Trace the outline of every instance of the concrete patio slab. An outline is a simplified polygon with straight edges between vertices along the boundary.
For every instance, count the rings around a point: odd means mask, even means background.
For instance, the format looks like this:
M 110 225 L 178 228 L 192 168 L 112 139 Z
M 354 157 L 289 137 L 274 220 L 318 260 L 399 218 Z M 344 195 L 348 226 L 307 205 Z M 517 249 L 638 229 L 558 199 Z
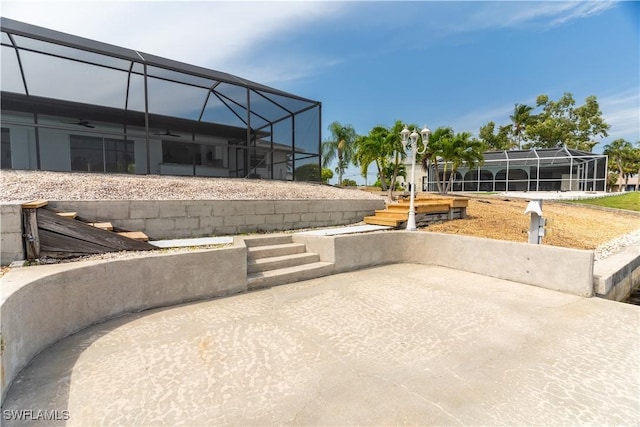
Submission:
M 236 296 L 138 313 L 95 325 L 61 341 L 41 353 L 18 375 L 3 404 L 3 425 L 43 425 L 41 420 L 16 420 L 21 411 L 54 411 L 69 420 L 47 421 L 46 425 L 206 426 L 231 425 L 636 425 L 640 419 L 640 307 L 596 298 L 585 298 L 436 266 L 395 264 L 321 278 Z

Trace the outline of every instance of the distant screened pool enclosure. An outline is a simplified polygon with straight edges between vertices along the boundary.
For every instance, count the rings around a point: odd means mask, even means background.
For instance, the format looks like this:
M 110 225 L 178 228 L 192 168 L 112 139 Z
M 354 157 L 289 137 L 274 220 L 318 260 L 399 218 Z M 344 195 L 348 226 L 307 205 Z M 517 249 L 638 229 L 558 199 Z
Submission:
M 254 178 L 294 180 L 298 169 L 304 172 L 304 179 L 320 180 L 321 103 L 285 92 L 232 75 L 8 19 L 2 18 L 1 88 L 2 168 L 14 169 Z
M 520 191 L 606 191 L 607 165 L 607 156 L 565 148 L 519 150 L 484 152 L 484 163 L 478 167 L 470 169 L 464 165 L 458 168 L 453 180 L 452 191 L 485 192 Z M 437 192 L 436 171 L 433 165 L 423 177 L 422 186 L 423 191 Z M 439 180 L 443 179 L 443 165 L 439 165 Z M 451 176 L 447 172 L 447 179 Z

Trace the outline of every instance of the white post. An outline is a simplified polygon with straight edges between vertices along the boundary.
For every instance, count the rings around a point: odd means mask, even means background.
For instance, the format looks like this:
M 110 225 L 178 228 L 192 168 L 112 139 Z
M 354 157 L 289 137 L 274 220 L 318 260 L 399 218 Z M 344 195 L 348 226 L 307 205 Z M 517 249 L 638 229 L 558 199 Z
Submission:
M 414 195 L 415 197 L 415 175 L 414 177 L 415 170 L 416 152 L 417 146 L 416 142 L 412 142 L 411 148 L 412 150 L 412 162 L 411 175 L 410 204 L 408 220 L 406 231 L 416 231 L 415 212 Z
M 421 132 L 423 148 L 422 150 L 418 150 L 418 140 L 420 136 L 416 131 L 410 132 L 406 126 L 401 133 L 402 143 L 405 150 L 406 150 L 410 147 L 412 156 L 410 184 L 410 205 L 406 230 L 409 231 L 416 231 L 415 210 L 415 166 L 417 154 L 424 154 L 426 151 L 429 136 L 431 131 L 425 126 Z
M 531 200 L 528 204 L 525 210 L 525 214 L 530 213 L 530 226 L 529 233 L 528 242 L 534 244 L 541 244 L 545 233 L 545 225 L 546 221 L 542 214 L 542 200 Z

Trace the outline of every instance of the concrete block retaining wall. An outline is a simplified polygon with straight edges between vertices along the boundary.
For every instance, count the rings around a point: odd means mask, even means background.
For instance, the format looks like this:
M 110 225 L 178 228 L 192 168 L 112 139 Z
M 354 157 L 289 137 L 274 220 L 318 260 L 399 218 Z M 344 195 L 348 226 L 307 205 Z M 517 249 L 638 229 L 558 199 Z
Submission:
M 384 200 L 375 200 L 233 200 L 155 201 L 58 201 L 48 203 L 55 209 L 76 211 L 79 216 L 94 221 L 109 221 L 115 226 L 136 231 L 142 231 L 154 240 L 239 234 L 263 231 L 274 231 L 351 224 L 362 220 L 365 216 L 373 214 L 376 209 L 384 209 Z
M 132 312 L 247 291 L 247 251 L 243 241 L 238 241 L 235 247 L 174 254 L 148 254 L 125 259 L 56 264 L 13 269 L 1 279 L 2 302 L 0 320 L 2 343 L 2 397 L 21 369 L 37 354 L 57 341 L 90 325 Z M 319 253 L 322 261 L 334 262 L 334 273 L 385 264 L 405 262 L 438 265 L 584 296 L 592 295 L 592 252 L 529 244 L 433 233 L 393 231 L 333 236 L 293 235 L 294 241 L 306 244 L 309 251 Z
M 7 265 L 16 260 L 24 259 L 24 253 L 22 232 L 22 211 L 20 202 L 13 204 L 0 204 L 0 265 Z
M 376 209 L 384 209 L 385 203 L 383 199 L 377 200 L 245 200 L 141 201 L 49 201 L 49 206 L 58 210 L 77 212 L 78 216 L 92 222 L 110 221 L 114 226 L 133 231 L 142 231 L 153 240 L 215 236 L 251 233 L 262 231 L 273 231 L 345 225 L 362 221 L 365 216 L 373 215 Z M 19 204 L 1 204 L 2 243 L 0 260 L 3 265 L 7 265 L 14 261 L 24 259 L 22 240 L 21 212 Z

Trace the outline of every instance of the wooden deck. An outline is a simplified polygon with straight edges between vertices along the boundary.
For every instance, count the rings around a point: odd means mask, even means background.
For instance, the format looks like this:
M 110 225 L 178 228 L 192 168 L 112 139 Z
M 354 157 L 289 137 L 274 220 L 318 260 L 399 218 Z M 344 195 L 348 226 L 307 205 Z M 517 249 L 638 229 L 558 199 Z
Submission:
M 416 197 L 414 204 L 417 226 L 424 226 L 434 222 L 448 220 L 465 218 L 469 199 L 458 197 L 438 196 L 422 194 Z M 376 210 L 374 216 L 368 216 L 364 218 L 364 222 L 368 224 L 390 226 L 397 228 L 405 227 L 408 219 L 410 204 L 409 198 L 403 198 L 397 203 L 390 203 L 385 210 Z

